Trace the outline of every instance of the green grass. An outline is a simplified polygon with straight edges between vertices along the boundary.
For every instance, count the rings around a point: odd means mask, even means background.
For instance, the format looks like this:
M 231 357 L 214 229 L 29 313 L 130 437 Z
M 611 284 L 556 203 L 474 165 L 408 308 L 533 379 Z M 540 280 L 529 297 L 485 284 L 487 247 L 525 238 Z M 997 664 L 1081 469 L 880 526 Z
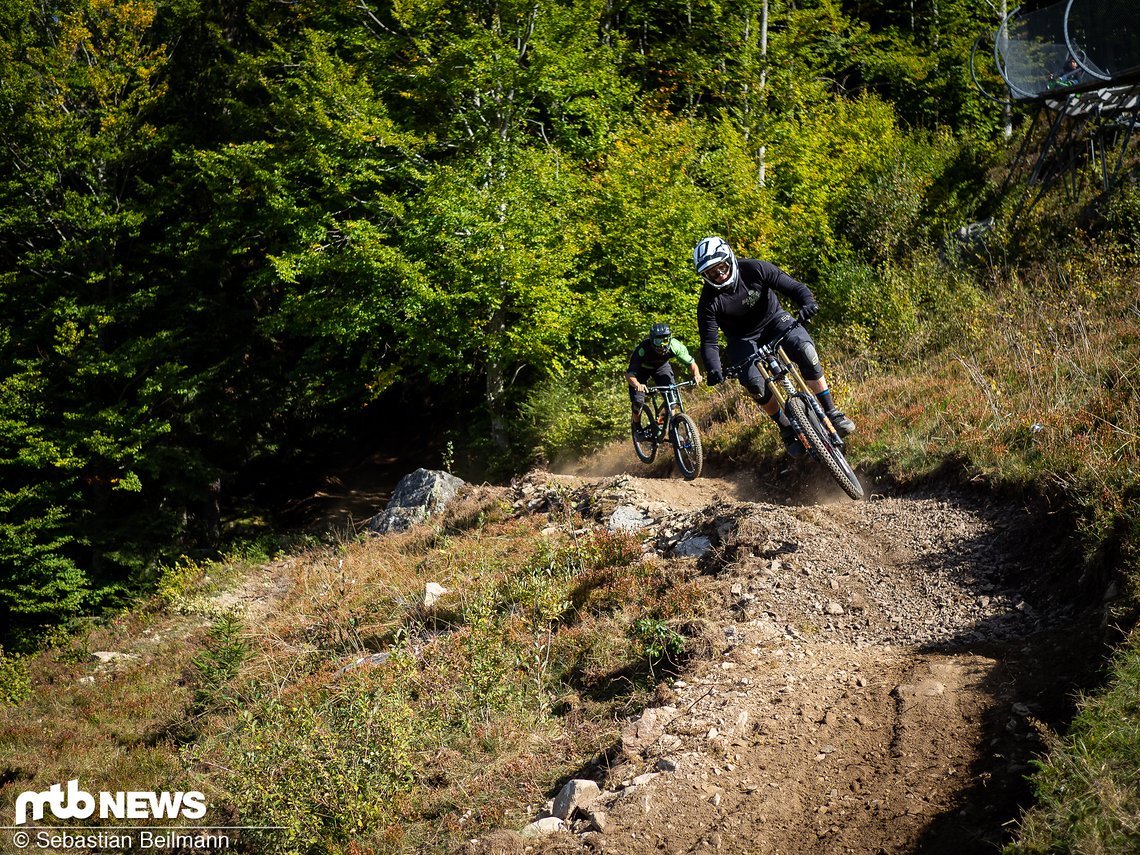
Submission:
M 1082 701 L 1080 713 L 1065 736 L 1049 735 L 1050 755 L 1033 778 L 1037 803 L 1023 820 L 1017 844 L 1008 848 L 1007 853 L 1082 853 L 1086 855 L 1110 855 L 1140 851 L 1140 634 L 1134 634 L 1130 642 L 1122 647 L 1114 661 L 1112 680 L 1103 691 Z

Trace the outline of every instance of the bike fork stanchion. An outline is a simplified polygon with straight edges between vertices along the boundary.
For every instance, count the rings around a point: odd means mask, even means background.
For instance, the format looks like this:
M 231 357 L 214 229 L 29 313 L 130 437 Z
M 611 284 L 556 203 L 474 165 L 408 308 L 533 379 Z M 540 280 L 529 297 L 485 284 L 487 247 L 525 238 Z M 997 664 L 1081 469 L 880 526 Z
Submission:
M 821 425 L 825 427 L 828 432 L 831 443 L 837 448 L 842 449 L 844 444 L 835 427 L 819 402 L 812 396 L 813 400 L 809 401 L 809 405 L 819 421 Z

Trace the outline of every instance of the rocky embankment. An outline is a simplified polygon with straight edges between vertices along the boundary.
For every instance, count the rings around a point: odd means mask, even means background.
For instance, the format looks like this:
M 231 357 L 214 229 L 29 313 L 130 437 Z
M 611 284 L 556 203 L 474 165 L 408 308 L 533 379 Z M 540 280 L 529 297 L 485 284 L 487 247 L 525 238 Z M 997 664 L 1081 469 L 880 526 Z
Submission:
M 513 487 L 511 495 L 519 512 L 550 513 L 571 504 L 598 525 L 636 530 L 648 551 L 680 572 L 700 577 L 714 608 L 697 656 L 659 690 L 654 704 L 623 724 L 619 742 L 534 811 L 535 823 L 521 830 L 505 829 L 471 844 L 472 851 L 712 852 L 971 852 L 1000 845 L 1028 792 L 1024 777 L 1041 746 L 1041 729 L 1065 719 L 1097 634 L 1075 603 L 1077 569 L 1066 564 L 1064 542 L 1039 512 L 978 492 L 939 486 L 873 495 L 867 501 L 801 504 L 765 502 L 746 480 L 596 479 L 535 473 Z

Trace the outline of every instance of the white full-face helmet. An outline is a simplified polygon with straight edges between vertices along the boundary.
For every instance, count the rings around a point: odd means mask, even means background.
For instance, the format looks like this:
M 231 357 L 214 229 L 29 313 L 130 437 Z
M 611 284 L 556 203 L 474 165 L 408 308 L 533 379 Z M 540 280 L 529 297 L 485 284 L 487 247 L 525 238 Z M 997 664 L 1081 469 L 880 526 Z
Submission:
M 700 240 L 694 249 L 693 262 L 697 271 L 708 284 L 717 289 L 733 288 L 739 280 L 739 267 L 734 252 L 725 240 L 717 236 L 711 236 Z

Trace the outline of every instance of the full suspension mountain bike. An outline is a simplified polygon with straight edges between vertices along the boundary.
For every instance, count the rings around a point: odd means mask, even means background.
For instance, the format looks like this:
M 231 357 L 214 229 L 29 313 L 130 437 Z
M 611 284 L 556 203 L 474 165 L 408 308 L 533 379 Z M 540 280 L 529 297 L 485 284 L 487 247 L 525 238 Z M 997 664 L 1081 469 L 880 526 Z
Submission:
M 864 496 L 864 488 L 843 454 L 844 444 L 815 396 L 808 387 L 798 368 L 783 349 L 782 344 L 789 332 L 803 322 L 797 317 L 794 324 L 778 339 L 769 344 L 762 345 L 746 359 L 726 369 L 725 375 L 739 378 L 747 372 L 752 364 L 756 364 L 763 379 L 792 425 L 806 451 L 823 465 L 844 491 L 852 498 L 858 500 Z
M 672 444 L 676 464 L 685 479 L 692 480 L 699 476 L 703 463 L 703 452 L 699 432 L 693 419 L 685 412 L 679 389 L 695 385 L 694 380 L 681 383 L 646 387 L 650 399 L 639 409 L 637 426 L 631 431 L 635 453 L 642 462 L 650 463 L 655 459 L 659 446 L 664 443 Z

